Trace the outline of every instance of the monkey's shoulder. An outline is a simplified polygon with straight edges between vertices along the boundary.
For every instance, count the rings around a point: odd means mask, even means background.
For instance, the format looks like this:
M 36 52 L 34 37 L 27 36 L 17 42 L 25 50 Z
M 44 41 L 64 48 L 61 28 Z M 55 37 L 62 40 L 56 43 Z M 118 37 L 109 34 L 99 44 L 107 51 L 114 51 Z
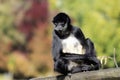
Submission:
M 75 26 L 73 26 L 72 29 L 72 33 L 82 32 L 82 31 L 79 27 Z

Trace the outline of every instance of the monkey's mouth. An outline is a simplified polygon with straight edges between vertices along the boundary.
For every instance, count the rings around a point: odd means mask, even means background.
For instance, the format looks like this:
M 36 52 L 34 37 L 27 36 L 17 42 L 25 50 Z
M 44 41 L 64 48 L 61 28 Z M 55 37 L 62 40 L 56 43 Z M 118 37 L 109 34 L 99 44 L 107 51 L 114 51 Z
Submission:
M 58 33 L 63 34 L 63 31 L 61 30 L 59 30 Z
M 64 35 L 64 31 L 60 30 L 55 30 L 55 32 L 59 35 L 63 36 Z

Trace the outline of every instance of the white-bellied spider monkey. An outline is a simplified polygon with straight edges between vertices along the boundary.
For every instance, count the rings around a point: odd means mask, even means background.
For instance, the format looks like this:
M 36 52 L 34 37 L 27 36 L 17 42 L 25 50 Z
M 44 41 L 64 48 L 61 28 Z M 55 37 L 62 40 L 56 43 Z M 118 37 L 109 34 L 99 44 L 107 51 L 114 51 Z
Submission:
M 86 71 L 97 70 L 100 68 L 100 64 L 101 65 L 99 60 L 97 59 L 96 54 L 94 47 L 94 45 L 92 41 L 88 38 L 85 38 L 84 34 L 83 33 L 80 28 L 75 27 L 71 25 L 71 21 L 69 17 L 66 13 L 60 13 L 56 15 L 53 19 L 54 28 L 53 33 L 52 49 L 52 53 L 54 62 L 54 70 L 65 75 L 66 75 L 70 73 L 72 74 L 73 73 Z

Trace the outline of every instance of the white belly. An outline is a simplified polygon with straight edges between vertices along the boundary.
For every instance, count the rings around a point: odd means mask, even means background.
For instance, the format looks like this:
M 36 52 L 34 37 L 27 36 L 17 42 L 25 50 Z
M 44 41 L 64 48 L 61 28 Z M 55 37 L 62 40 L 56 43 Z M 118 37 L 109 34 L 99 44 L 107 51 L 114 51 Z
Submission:
M 71 34 L 68 38 L 64 39 L 62 39 L 63 53 L 69 53 L 80 54 L 84 54 L 85 52 L 85 50 L 84 50 L 82 45 L 81 44 L 77 39 L 78 38 L 73 37 L 75 36 Z

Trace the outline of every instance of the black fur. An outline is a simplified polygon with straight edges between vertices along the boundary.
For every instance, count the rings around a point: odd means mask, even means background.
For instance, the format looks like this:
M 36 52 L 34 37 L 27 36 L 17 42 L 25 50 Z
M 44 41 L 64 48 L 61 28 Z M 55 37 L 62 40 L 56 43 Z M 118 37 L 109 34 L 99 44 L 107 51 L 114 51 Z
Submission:
M 61 22 L 67 23 L 67 28 L 64 32 L 60 34 L 58 30 L 53 30 L 53 36 L 52 49 L 52 53 L 54 61 L 54 70 L 63 74 L 66 75 L 69 73 L 73 73 L 85 71 L 98 70 L 100 67 L 100 63 L 98 59 L 96 57 L 96 53 L 95 51 L 93 42 L 89 39 L 88 38 L 86 39 L 83 33 L 80 28 L 75 27 L 71 25 L 71 21 L 68 15 L 64 13 L 60 13 L 56 15 L 53 19 L 53 24 Z M 63 39 L 67 38 L 70 34 L 73 34 L 79 41 L 85 50 L 86 50 L 84 55 L 80 54 L 82 55 L 79 54 L 69 53 L 63 53 L 62 51 L 63 47 L 61 41 L 61 39 Z M 70 61 L 74 62 L 80 65 L 77 65 L 79 66 L 74 67 L 73 66 L 71 70 L 68 69 L 68 68 Z

